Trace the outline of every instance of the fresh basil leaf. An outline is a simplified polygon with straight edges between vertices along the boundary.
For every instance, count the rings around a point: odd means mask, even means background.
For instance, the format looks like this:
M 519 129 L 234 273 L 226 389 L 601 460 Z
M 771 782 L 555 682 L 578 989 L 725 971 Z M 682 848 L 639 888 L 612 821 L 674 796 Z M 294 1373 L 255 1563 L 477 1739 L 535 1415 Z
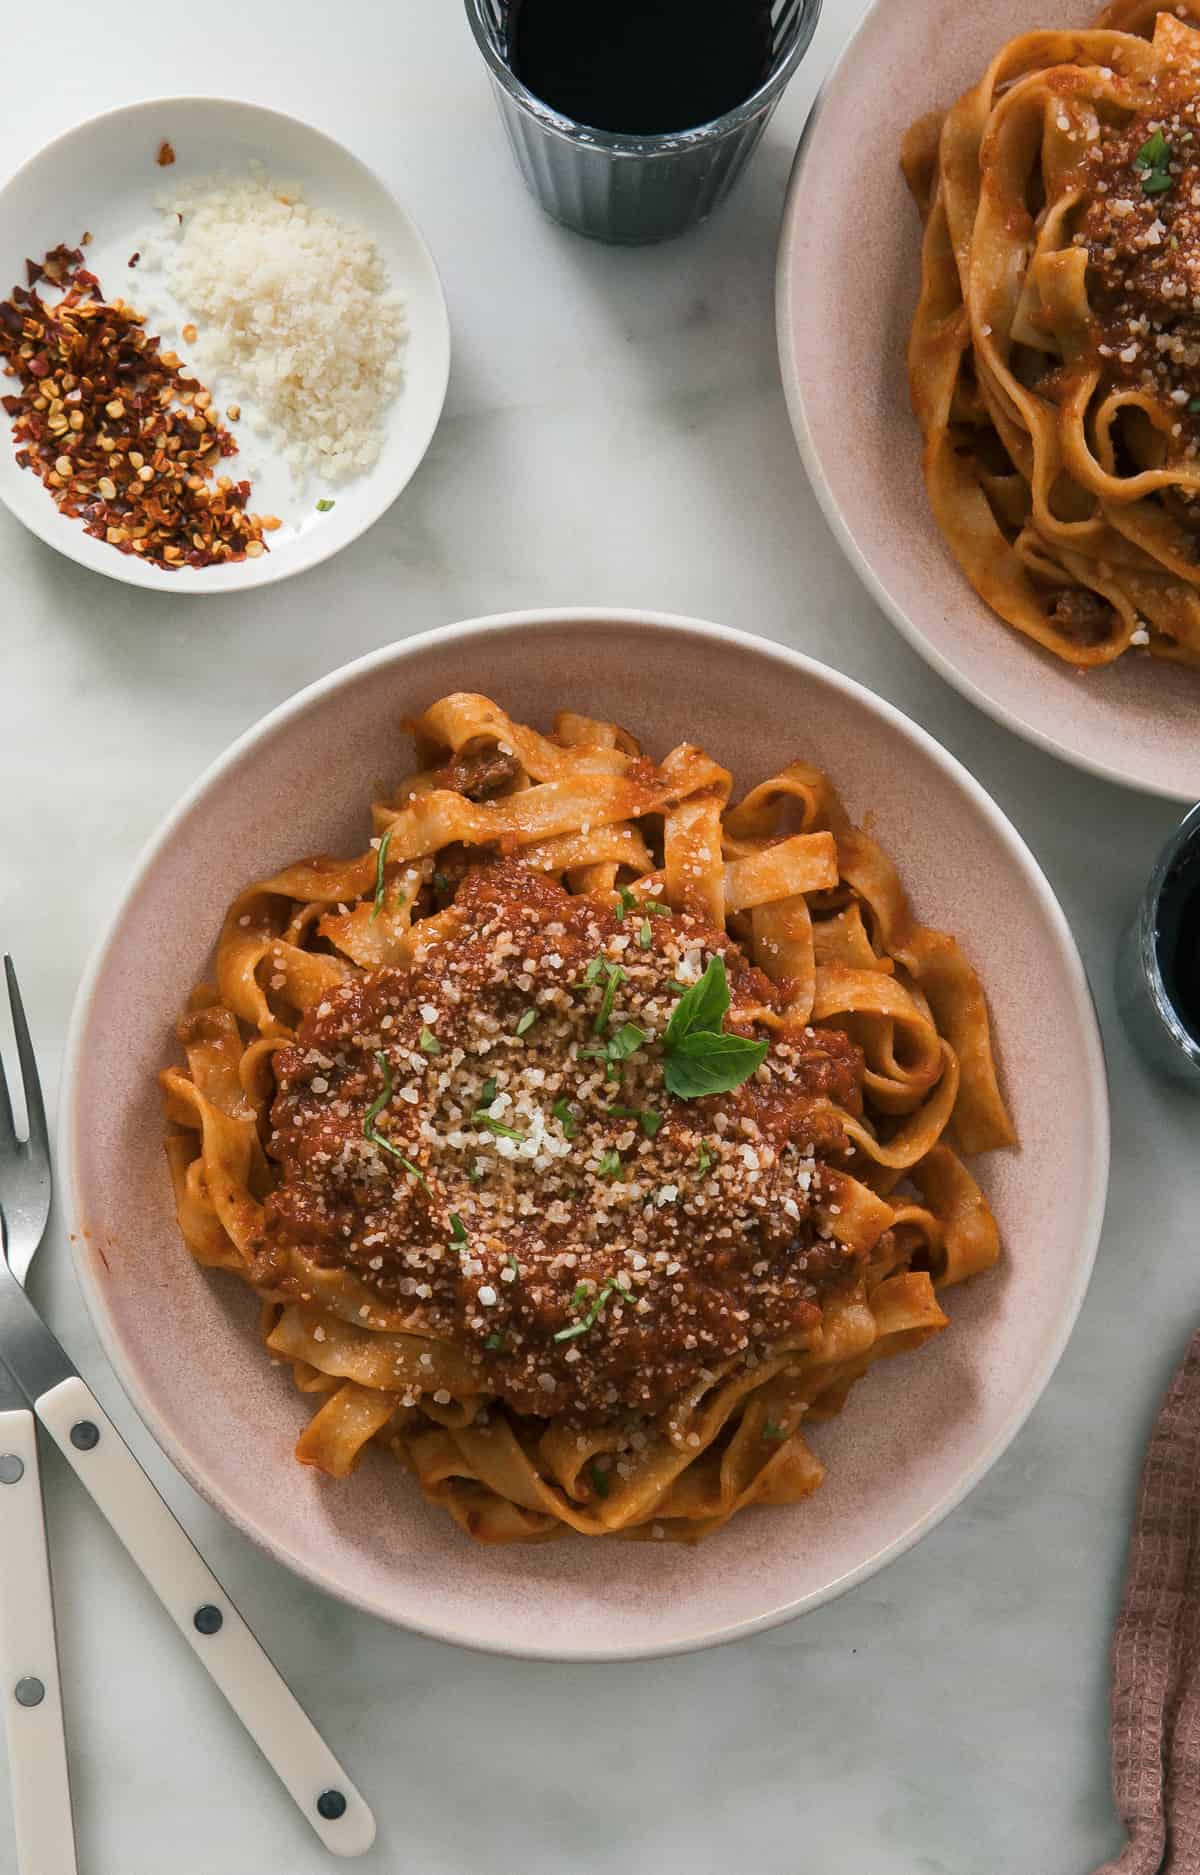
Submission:
M 684 992 L 672 1013 L 665 1036 L 665 1045 L 669 1051 L 693 1031 L 719 1032 L 724 1017 L 730 1006 L 730 996 L 724 960 L 714 955 L 700 979 Z
M 670 1093 L 681 1099 L 693 1099 L 733 1090 L 749 1078 L 766 1058 L 769 1044 L 734 1035 L 697 1031 L 684 1036 L 667 1054 L 664 1071 L 665 1086 Z

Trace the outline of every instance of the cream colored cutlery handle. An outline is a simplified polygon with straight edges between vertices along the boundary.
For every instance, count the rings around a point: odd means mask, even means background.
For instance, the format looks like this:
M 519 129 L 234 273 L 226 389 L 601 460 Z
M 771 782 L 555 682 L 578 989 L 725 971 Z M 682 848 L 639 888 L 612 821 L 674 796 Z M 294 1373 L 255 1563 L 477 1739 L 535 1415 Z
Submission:
M 76 1875 L 77 1868 L 50 1579 L 40 1484 L 35 1421 L 28 1409 L 0 1411 L 0 1683 L 4 1704 L 19 1875 Z
M 364 1854 L 375 1838 L 375 1823 L 370 1811 L 83 1380 L 73 1376 L 38 1398 L 35 1411 L 182 1633 L 327 1848 L 337 1856 Z

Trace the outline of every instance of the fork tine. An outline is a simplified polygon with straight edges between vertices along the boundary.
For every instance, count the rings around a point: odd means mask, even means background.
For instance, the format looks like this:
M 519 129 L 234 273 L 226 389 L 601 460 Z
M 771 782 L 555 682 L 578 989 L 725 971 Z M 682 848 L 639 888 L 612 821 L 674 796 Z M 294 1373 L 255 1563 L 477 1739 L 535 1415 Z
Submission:
M 29 1146 L 43 1156 L 48 1155 L 48 1132 L 42 1092 L 32 1042 L 21 999 L 15 970 L 11 956 L 5 956 L 5 970 L 15 1038 L 22 1077 L 28 1122 Z M 11 1105 L 5 1086 L 4 1101 L 9 1108 L 7 1119 L 12 1131 Z
M 0 1053 L 0 1150 L 17 1144 L 13 1111 L 4 1065 L 2 1052 Z

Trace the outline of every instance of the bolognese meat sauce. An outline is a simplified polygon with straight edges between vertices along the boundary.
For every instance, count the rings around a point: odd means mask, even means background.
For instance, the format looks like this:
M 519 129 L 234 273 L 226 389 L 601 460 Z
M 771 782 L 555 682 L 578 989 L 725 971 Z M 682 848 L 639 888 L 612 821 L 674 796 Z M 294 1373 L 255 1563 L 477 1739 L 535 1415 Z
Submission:
M 544 1417 L 661 1411 L 713 1364 L 757 1356 L 816 1329 L 823 1301 L 858 1275 L 858 1255 L 837 1238 L 839 1163 L 854 1152 L 840 1115 L 861 1113 L 862 1057 L 854 1042 L 833 1029 L 770 1031 L 761 1017 L 780 1008 L 786 987 L 771 983 L 722 932 L 658 904 L 623 908 L 612 895 L 574 896 L 512 859 L 468 871 L 454 902 L 455 934 L 410 966 L 363 973 L 310 1010 L 275 1062 L 278 1085 L 267 1148 L 280 1177 L 266 1204 L 265 1250 L 295 1246 L 325 1268 L 350 1270 L 391 1307 L 410 1311 L 414 1329 L 470 1347 L 491 1390 L 520 1412 Z M 764 1064 L 735 1091 L 681 1101 L 663 1087 L 663 1034 L 680 995 L 720 955 L 732 997 L 726 1029 L 772 1042 Z

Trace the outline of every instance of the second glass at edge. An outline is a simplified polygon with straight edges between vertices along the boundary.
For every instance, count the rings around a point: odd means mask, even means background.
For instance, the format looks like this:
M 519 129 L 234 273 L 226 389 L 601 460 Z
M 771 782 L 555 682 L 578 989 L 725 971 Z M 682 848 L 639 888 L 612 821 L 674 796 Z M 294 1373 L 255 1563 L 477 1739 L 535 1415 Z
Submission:
M 549 215 L 580 233 L 603 241 L 628 244 L 660 241 L 681 233 L 706 217 L 727 197 L 754 151 L 786 85 L 808 49 L 820 12 L 821 0 L 781 0 L 772 7 L 773 46 L 770 66 L 762 84 L 740 106 L 694 129 L 649 136 L 610 133 L 573 122 L 538 99 L 518 80 L 509 63 L 510 0 L 466 0 L 467 16 L 488 70 L 506 133 L 527 186 Z

